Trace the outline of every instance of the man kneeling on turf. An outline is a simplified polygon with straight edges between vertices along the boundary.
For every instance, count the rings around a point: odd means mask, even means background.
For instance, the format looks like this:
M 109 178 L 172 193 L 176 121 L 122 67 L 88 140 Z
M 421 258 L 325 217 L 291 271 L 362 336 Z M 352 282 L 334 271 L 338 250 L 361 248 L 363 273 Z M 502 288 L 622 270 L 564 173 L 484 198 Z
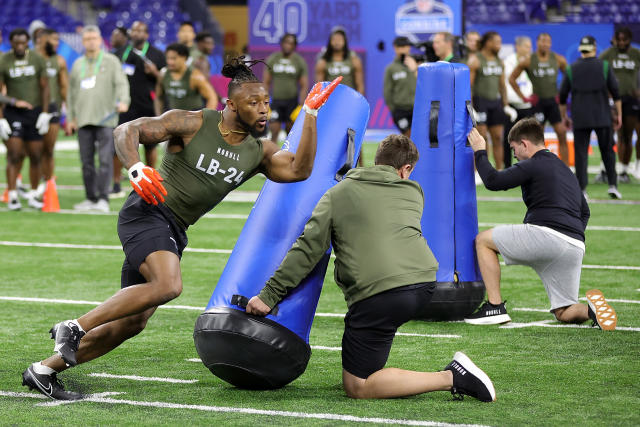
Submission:
M 589 208 L 574 174 L 557 156 L 545 148 L 543 127 L 534 118 L 522 119 L 513 127 L 508 136 L 509 143 L 519 163 L 502 171 L 496 171 L 488 161 L 485 141 L 475 128 L 469 134 L 468 139 L 475 153 L 476 167 L 487 189 L 495 191 L 504 190 L 521 186 L 523 199 L 527 207 L 524 224 L 499 226 L 479 233 L 475 240 L 479 266 L 489 299 L 476 312 L 464 320 L 468 323 L 482 325 L 505 323 L 511 320 L 500 295 L 500 267 L 497 254 L 502 254 L 505 263 L 531 266 L 541 278 L 551 303 L 551 311 L 559 321 L 569 323 L 581 323 L 590 319 L 603 330 L 614 330 L 617 322 L 616 312 L 607 304 L 600 290 L 591 290 L 586 293 L 588 305 L 578 304 L 578 298 L 582 261 L 585 250 L 585 231 L 590 214 Z
M 438 265 L 421 232 L 420 224 L 425 198 L 419 185 L 408 179 L 418 159 L 418 150 L 410 139 L 402 135 L 391 135 L 381 142 L 375 158 L 376 166 L 351 170 L 340 183 L 327 191 L 315 208 L 301 235 L 286 256 L 280 267 L 259 294 L 249 301 L 246 310 L 250 314 L 265 315 L 309 274 L 332 244 L 335 252 L 335 280 L 344 293 L 349 309 L 345 319 L 345 329 L 342 342 L 343 386 L 348 396 L 354 398 L 392 398 L 440 390 L 460 395 L 466 394 L 487 402 L 495 401 L 495 390 L 489 377 L 461 352 L 456 353 L 452 362 L 439 372 L 418 372 L 384 367 L 397 329 L 408 321 L 419 317 L 431 300 Z

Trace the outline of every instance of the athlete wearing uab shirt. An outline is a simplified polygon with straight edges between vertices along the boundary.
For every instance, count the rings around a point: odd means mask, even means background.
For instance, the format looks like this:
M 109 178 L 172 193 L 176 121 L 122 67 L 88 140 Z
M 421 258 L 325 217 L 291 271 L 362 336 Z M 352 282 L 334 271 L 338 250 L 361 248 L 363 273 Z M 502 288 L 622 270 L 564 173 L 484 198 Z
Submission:
M 4 140 L 7 148 L 7 170 L 8 192 L 9 201 L 8 206 L 10 210 L 19 210 L 21 206 L 16 189 L 16 180 L 25 156 L 25 147 L 30 159 L 30 178 L 32 190 L 27 195 L 29 206 L 38 209 L 42 208 L 42 203 L 37 200 L 37 188 L 41 175 L 40 164 L 42 152 L 42 135 L 48 132 L 50 116 L 48 112 L 49 102 L 49 90 L 44 59 L 34 51 L 28 49 L 29 36 L 25 29 L 14 29 L 10 34 L 11 50 L 0 57 L 0 86 L 5 85 L 9 97 L 25 101 L 32 105 L 32 109 L 17 108 L 17 106 L 7 105 L 4 110 L 0 112 L 0 139 Z M 26 141 L 26 148 L 22 143 Z
M 483 35 L 480 44 L 480 51 L 470 56 L 468 62 L 473 99 L 473 107 L 476 112 L 476 118 L 478 125 L 478 130 L 487 141 L 490 133 L 493 149 L 493 153 L 496 169 L 502 169 L 504 155 L 502 143 L 505 114 L 508 110 L 510 115 L 517 114 L 514 109 L 508 106 L 507 101 L 503 63 L 498 56 L 501 46 L 501 37 L 497 32 L 489 31 Z
M 297 41 L 296 35 L 288 33 L 282 36 L 280 43 L 281 51 L 271 54 L 266 61 L 267 67 L 264 72 L 264 83 L 268 88 L 272 86 L 271 115 L 270 129 L 272 142 L 277 142 L 279 132 L 284 121 L 287 134 L 294 124 L 291 115 L 298 105 L 302 104 L 308 88 L 308 71 L 306 61 L 295 52 Z
M 281 150 L 271 141 L 257 139 L 266 133 L 269 95 L 265 87 L 241 59 L 236 58 L 222 68 L 222 74 L 230 79 L 226 109 L 220 112 L 211 110 L 194 111 L 172 110 L 159 117 L 138 119 L 120 125 L 114 132 L 116 151 L 128 170 L 133 190 L 119 214 L 118 231 L 125 255 L 121 279 L 121 290 L 105 302 L 77 319 L 61 322 L 51 329 L 57 354 L 30 366 L 23 374 L 23 384 L 55 399 L 74 400 L 82 396 L 78 393 L 65 391 L 55 377 L 60 371 L 103 355 L 142 331 L 157 307 L 179 296 L 182 290 L 180 259 L 187 242 L 186 228 L 221 201 L 227 193 L 259 171 L 275 182 L 292 182 L 304 180 L 311 174 L 316 152 L 316 119 L 318 110 L 339 83 L 339 79 L 324 89 L 317 84 L 305 101 L 304 109 L 306 113 L 297 153 Z M 168 140 L 167 153 L 160 172 L 141 163 L 138 152 L 139 144 L 152 144 Z
M 633 148 L 632 143 L 633 131 L 640 139 L 640 108 L 638 84 L 640 65 L 640 50 L 630 46 L 632 34 L 629 28 L 624 27 L 615 31 L 613 42 L 614 46 L 609 48 L 601 54 L 600 59 L 608 62 L 618 82 L 622 103 L 622 126 L 618 131 L 618 156 L 623 169 L 619 177 L 620 182 L 629 182 L 630 164 Z M 635 177 L 640 180 L 640 151 L 636 143 L 636 150 Z
M 213 109 L 217 107 L 218 99 L 213 89 L 200 70 L 187 66 L 187 60 L 189 56 L 188 48 L 180 43 L 170 44 L 166 49 L 167 67 L 161 71 L 156 88 L 155 106 L 156 114 L 160 116 L 165 108 L 163 100 L 165 96 L 168 102 L 167 109 L 198 110 L 202 108 L 204 98 L 207 108 Z
M 568 148 L 566 140 L 566 129 L 561 116 L 556 98 L 558 93 L 557 82 L 559 71 L 566 72 L 567 62 L 563 56 L 551 51 L 551 36 L 547 33 L 540 33 L 537 38 L 537 51 L 527 57 L 522 58 L 509 77 L 509 83 L 516 93 L 526 102 L 531 103 L 534 107 L 534 113 L 537 120 L 543 125 L 547 120 L 553 127 L 558 139 L 558 145 L 559 157 L 568 165 L 569 159 Z M 531 81 L 533 89 L 532 95 L 528 97 L 523 95 L 517 83 L 517 79 L 524 70 Z
M 331 34 L 325 51 L 316 64 L 315 70 L 316 82 L 325 81 L 331 81 L 339 76 L 343 77 L 342 84 L 351 87 L 364 95 L 364 83 L 362 62 L 358 56 L 354 52 L 349 49 L 345 31 L 340 28 L 336 28 Z

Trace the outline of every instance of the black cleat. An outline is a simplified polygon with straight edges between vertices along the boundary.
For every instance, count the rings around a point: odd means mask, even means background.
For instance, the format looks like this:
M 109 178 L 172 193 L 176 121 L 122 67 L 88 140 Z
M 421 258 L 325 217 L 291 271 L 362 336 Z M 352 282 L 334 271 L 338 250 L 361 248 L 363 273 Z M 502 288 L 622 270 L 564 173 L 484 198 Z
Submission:
M 496 400 L 496 396 L 495 389 L 492 382 L 488 376 L 479 368 L 462 352 L 456 352 L 452 361 L 443 370 L 450 370 L 453 374 L 453 384 L 451 392 L 455 400 L 463 400 L 463 395 L 468 395 L 484 402 L 492 402 Z
M 507 323 L 511 321 L 510 317 L 507 313 L 505 305 L 506 301 L 502 302 L 496 306 L 487 301 L 477 309 L 478 310 L 464 319 L 466 323 L 477 325 L 490 325 Z
M 55 340 L 54 352 L 57 352 L 68 366 L 77 366 L 76 356 L 75 354 L 78 349 L 80 341 L 85 334 L 85 332 L 80 330 L 79 325 L 72 320 L 68 320 L 55 325 L 50 330 L 51 338 Z
M 83 395 L 75 392 L 65 391 L 64 386 L 55 373 L 50 375 L 42 374 L 38 374 L 34 371 L 33 365 L 23 372 L 22 377 L 23 378 L 22 385 L 27 387 L 31 390 L 36 390 L 48 397 L 57 400 L 78 400 L 84 397 Z

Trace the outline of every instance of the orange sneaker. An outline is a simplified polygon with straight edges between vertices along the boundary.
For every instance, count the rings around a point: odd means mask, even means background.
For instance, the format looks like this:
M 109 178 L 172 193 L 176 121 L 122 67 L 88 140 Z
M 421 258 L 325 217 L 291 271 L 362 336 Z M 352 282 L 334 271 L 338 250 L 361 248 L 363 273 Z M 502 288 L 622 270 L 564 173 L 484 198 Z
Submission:
M 593 289 L 586 292 L 586 297 L 588 301 L 588 310 L 589 316 L 593 322 L 593 326 L 597 325 L 600 329 L 609 331 L 615 329 L 617 324 L 617 316 L 615 310 L 607 303 L 603 294 L 599 289 Z

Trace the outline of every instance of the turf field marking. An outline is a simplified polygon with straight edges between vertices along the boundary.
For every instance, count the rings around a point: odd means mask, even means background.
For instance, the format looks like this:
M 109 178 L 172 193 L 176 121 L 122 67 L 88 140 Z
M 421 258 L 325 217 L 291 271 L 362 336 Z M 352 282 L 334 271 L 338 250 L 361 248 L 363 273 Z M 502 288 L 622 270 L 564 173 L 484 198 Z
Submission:
M 399 336 L 407 336 L 418 337 L 439 338 L 459 338 L 463 337 L 461 335 L 447 334 L 429 334 L 409 333 L 397 332 L 396 335 Z
M 640 232 L 640 227 L 629 227 L 607 226 L 587 226 L 587 231 L 623 231 Z M 494 227 L 502 225 L 513 225 L 515 224 L 501 223 L 479 222 L 479 227 Z
M 244 414 L 274 416 L 294 418 L 327 420 L 336 421 L 370 423 L 397 425 L 426 426 L 472 426 L 482 427 L 478 425 L 460 424 L 455 424 L 423 420 L 416 420 L 385 418 L 361 417 L 343 414 L 321 413 L 313 413 L 257 409 L 253 408 L 231 407 L 211 406 L 205 405 L 183 404 L 169 402 L 151 401 L 138 401 L 122 399 L 117 399 L 95 395 L 88 395 L 87 397 L 75 402 L 87 402 L 146 407 L 169 409 L 178 409 L 210 412 Z M 42 399 L 47 397 L 38 394 L 28 393 L 20 393 L 0 391 L 0 396 Z
M 520 308 L 511 308 L 510 310 L 516 311 L 531 312 L 538 312 L 549 313 L 549 310 L 547 309 L 531 308 L 521 307 L 523 308 L 518 307 Z
M 100 393 L 90 394 L 81 399 L 75 400 L 53 400 L 46 402 L 36 404 L 35 406 L 50 407 L 65 405 L 69 405 L 69 404 L 81 402 L 87 398 L 92 397 L 102 397 L 118 395 L 123 394 L 127 394 L 123 392 L 104 392 Z
M 0 246 L 38 247 L 47 248 L 78 249 L 111 250 L 117 250 L 121 251 L 122 247 L 118 245 L 94 245 L 76 244 L 56 243 L 34 242 L 0 241 Z M 625 266 L 603 265 L 585 265 L 581 266 L 586 269 L 599 269 L 622 270 L 640 271 L 640 266 Z M 232 254 L 232 249 L 226 249 L 191 248 L 187 247 L 184 252 L 223 254 Z M 505 265 L 502 261 L 501 265 Z M 332 258 L 335 257 L 332 253 Z
M 172 378 L 152 377 L 148 377 L 133 375 L 117 375 L 105 373 L 91 373 L 87 376 L 96 377 L 106 378 L 121 379 L 126 379 L 136 381 L 164 382 L 168 383 L 185 384 L 191 384 L 199 381 L 196 379 L 190 380 L 176 379 Z
M 638 300 L 617 299 L 612 299 L 606 298 L 607 302 L 626 303 L 640 304 L 640 301 Z M 588 300 L 584 297 L 581 297 L 580 300 L 584 301 Z
M 554 324 L 550 324 L 555 320 L 544 320 L 544 321 L 521 323 L 513 322 L 501 326 L 498 328 L 506 329 L 536 327 L 567 328 L 583 328 L 590 329 L 593 327 L 589 325 L 565 324 L 556 323 Z M 636 327 L 622 327 L 618 326 L 615 330 L 627 331 L 640 332 L 640 328 Z

